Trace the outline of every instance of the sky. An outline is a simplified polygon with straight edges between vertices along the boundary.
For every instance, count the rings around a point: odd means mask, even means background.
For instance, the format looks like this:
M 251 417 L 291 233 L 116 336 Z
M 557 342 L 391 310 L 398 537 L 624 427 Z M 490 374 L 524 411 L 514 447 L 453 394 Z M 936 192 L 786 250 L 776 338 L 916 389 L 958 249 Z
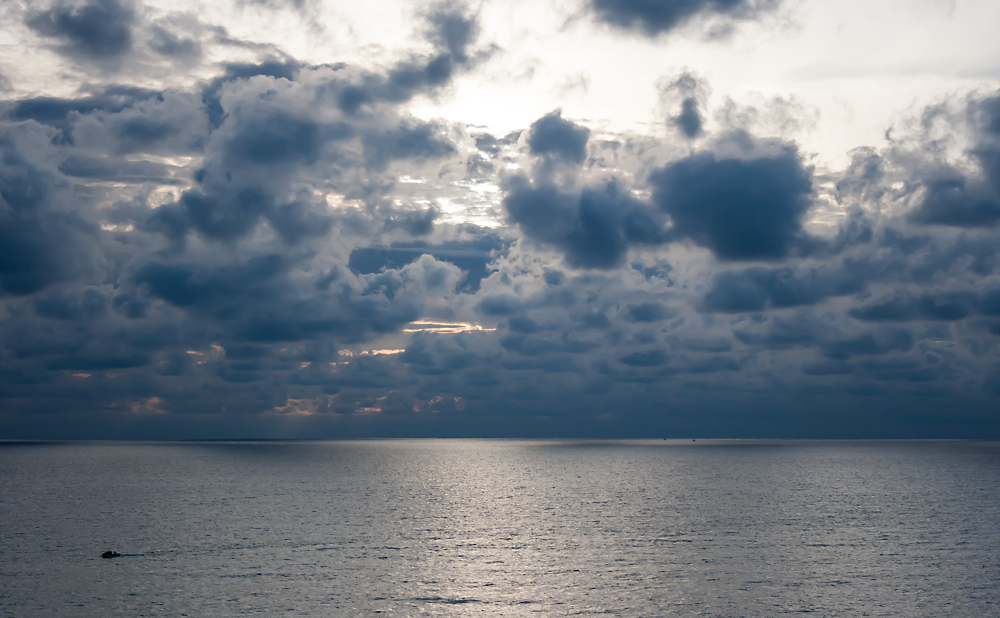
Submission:
M 190 1 L 48 0 L 0 4 L 0 439 L 138 439 L 440 437 L 1000 438 L 1000 37 L 1000 3 L 984 0 L 497 0 L 436 2 L 295 0 Z

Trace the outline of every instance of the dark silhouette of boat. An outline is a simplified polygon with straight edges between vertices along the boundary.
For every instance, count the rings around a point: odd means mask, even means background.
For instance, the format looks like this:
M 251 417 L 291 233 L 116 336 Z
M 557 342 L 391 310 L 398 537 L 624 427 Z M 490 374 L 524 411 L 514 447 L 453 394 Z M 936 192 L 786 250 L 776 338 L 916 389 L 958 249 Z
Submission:
M 108 559 L 118 557 L 122 556 L 121 555 L 121 554 L 115 551 L 109 550 L 107 551 L 106 551 L 102 554 L 102 558 Z

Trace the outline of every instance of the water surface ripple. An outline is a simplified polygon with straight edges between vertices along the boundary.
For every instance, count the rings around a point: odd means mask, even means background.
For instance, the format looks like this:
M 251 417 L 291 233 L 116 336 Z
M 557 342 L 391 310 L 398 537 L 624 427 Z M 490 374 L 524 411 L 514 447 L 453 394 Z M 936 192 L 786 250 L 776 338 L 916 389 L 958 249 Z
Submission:
M 768 616 L 807 613 L 829 616 L 1000 616 L 1000 444 L 960 442 L 573 442 L 567 441 L 403 440 L 293 443 L 118 443 L 0 444 L 0 616 L 363 616 Z M 125 555 L 107 561 L 99 555 L 109 547 Z

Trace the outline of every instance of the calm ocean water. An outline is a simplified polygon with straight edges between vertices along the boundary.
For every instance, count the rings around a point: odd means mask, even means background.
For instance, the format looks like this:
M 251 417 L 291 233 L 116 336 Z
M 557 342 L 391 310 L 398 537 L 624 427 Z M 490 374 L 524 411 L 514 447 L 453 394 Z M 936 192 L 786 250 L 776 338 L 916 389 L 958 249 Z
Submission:
M 1000 616 L 1000 443 L 901 442 L 591 442 L 404 440 L 300 443 L 136 443 L 0 444 L 0 616 L 355 616 L 381 614 L 404 616 L 769 616 L 810 612 L 825 616 Z M 99 556 L 109 547 L 126 555 L 108 561 Z

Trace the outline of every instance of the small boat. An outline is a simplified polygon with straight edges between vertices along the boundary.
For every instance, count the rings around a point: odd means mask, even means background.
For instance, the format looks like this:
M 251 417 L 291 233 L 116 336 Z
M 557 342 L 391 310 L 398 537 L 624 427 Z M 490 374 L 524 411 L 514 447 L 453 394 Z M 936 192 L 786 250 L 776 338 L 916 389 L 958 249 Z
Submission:
M 102 558 L 108 559 L 113 558 L 119 557 L 122 555 L 121 554 L 115 551 L 109 550 L 107 551 L 106 551 L 102 554 Z

